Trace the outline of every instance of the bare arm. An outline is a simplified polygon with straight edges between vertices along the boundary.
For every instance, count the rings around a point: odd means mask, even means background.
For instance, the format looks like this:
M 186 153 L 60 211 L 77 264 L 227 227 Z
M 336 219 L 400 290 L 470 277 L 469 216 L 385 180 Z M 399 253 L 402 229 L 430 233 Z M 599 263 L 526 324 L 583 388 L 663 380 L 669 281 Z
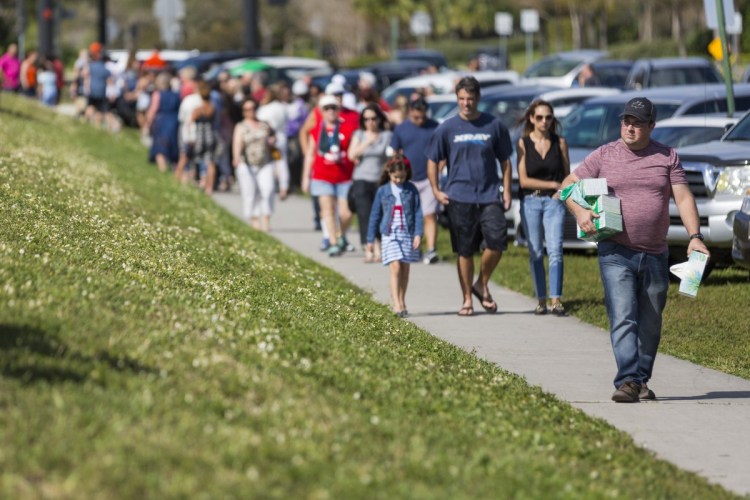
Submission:
M 348 149 L 347 154 L 350 159 L 355 162 L 359 159 L 366 149 L 369 144 L 366 140 L 360 140 L 360 134 L 355 133 L 352 139 Z
M 150 129 L 152 125 L 156 115 L 159 106 L 160 98 L 160 92 L 156 91 L 152 93 L 151 103 L 147 112 L 147 120 L 148 128 Z
M 241 163 L 242 155 L 243 143 L 243 139 L 241 129 L 241 125 L 239 122 L 235 127 L 233 133 L 232 146 L 232 150 L 233 164 L 235 168 Z
M 502 162 L 501 167 L 503 175 L 503 190 L 504 207 L 506 211 L 510 209 L 511 204 L 512 200 L 512 169 L 510 159 L 506 159 L 506 160 Z
M 687 184 L 673 184 L 671 187 L 673 196 L 682 221 L 689 235 L 695 234 L 700 232 L 700 226 L 698 213 L 694 198 Z M 711 255 L 704 243 L 699 239 L 695 238 L 690 240 L 687 250 L 687 256 L 693 251 L 698 251 L 705 254 Z
M 301 151 L 308 151 L 308 144 L 310 141 L 310 133 L 313 128 L 315 124 L 315 120 L 314 111 L 311 111 L 306 118 L 303 124 L 300 129 L 298 136 L 300 144 Z
M 567 143 L 564 138 L 560 137 L 559 140 L 560 149 L 563 166 L 564 177 L 570 176 L 570 164 L 569 151 Z M 561 188 L 559 185 L 557 189 Z
M 444 165 L 442 161 L 438 164 L 428 158 L 427 169 L 428 179 L 429 179 L 433 192 L 436 198 L 441 204 L 445 205 L 449 204 L 449 199 L 446 193 L 440 191 L 438 178 L 439 174 L 439 169 Z
M 568 198 L 564 203 L 568 209 L 576 218 L 579 227 L 587 234 L 594 234 L 597 230 L 594 224 L 594 219 L 600 217 L 591 210 L 583 207 L 579 205 L 570 198 Z M 575 183 L 580 180 L 576 175 L 571 173 L 561 182 L 561 189 L 563 189 L 567 186 Z
M 301 187 L 303 192 L 308 193 L 310 188 L 312 167 L 316 152 L 317 145 L 315 141 L 311 139 L 308 144 L 304 159 L 303 170 L 301 180 Z

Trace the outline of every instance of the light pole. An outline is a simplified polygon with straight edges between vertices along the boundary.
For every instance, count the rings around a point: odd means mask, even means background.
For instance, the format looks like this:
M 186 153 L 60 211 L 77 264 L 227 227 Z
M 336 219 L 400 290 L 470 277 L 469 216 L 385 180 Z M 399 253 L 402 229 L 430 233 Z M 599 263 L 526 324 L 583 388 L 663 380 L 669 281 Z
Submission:
M 25 15 L 24 4 L 23 0 L 16 0 L 17 19 L 18 43 L 18 56 L 21 61 L 25 58 L 25 28 L 26 24 Z

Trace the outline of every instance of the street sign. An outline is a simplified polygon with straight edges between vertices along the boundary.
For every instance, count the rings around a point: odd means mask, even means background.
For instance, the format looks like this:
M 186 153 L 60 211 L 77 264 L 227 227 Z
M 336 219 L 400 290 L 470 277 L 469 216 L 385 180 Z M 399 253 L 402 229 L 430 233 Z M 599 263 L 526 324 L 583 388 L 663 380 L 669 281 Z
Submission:
M 704 0 L 704 8 L 707 27 L 714 30 L 718 29 L 718 20 L 716 0 Z M 725 22 L 725 26 L 729 27 L 734 25 L 734 16 L 735 10 L 733 0 L 722 0 Z
M 535 33 L 539 31 L 539 14 L 537 10 L 533 9 L 522 9 L 520 12 L 521 15 L 520 20 L 521 30 L 525 33 Z
M 506 12 L 495 12 L 495 31 L 497 35 L 502 36 L 511 36 L 513 33 L 513 18 L 511 14 Z
M 410 31 L 413 36 L 423 36 L 430 35 L 432 31 L 432 21 L 429 13 L 422 11 L 415 11 L 411 17 L 410 22 Z
M 743 22 L 741 13 L 735 11 L 734 16 L 734 22 L 732 25 L 726 24 L 726 33 L 733 35 L 738 35 L 742 33 L 743 29 Z
M 709 53 L 712 57 L 718 61 L 722 61 L 723 57 L 723 54 L 721 40 L 719 37 L 716 37 L 708 44 L 707 49 Z

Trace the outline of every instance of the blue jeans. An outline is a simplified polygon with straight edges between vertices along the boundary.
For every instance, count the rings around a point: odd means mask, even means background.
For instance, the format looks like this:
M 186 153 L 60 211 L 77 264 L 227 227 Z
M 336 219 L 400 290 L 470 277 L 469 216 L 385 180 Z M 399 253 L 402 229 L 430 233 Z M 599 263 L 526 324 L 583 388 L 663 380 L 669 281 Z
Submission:
M 616 388 L 625 382 L 645 383 L 650 380 L 660 340 L 662 323 L 662 313 L 666 303 L 668 284 L 668 252 L 656 255 L 637 251 L 610 241 L 605 240 L 598 244 L 599 263 L 610 327 L 611 342 L 618 370 L 614 382 Z
M 525 195 L 521 202 L 521 209 L 522 223 L 528 241 L 529 259 L 530 269 L 537 299 L 545 299 L 547 295 L 547 289 L 544 265 L 544 257 L 545 241 L 549 264 L 549 297 L 554 298 L 560 298 L 562 294 L 563 280 L 563 225 L 565 213 L 565 208 L 562 201 L 546 196 Z

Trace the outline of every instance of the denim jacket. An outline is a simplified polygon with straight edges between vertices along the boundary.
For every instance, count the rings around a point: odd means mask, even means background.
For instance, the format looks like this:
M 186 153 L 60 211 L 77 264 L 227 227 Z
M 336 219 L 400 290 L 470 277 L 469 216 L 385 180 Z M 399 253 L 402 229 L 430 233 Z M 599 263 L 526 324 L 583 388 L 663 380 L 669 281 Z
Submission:
M 371 211 L 368 227 L 367 243 L 371 243 L 375 241 L 376 230 L 379 226 L 380 234 L 387 235 L 391 233 L 391 224 L 396 198 L 392 193 L 390 181 L 380 187 L 376 193 Z M 418 189 L 412 182 L 405 182 L 401 196 L 404 217 L 407 225 L 407 231 L 414 236 L 423 236 L 423 217 Z

